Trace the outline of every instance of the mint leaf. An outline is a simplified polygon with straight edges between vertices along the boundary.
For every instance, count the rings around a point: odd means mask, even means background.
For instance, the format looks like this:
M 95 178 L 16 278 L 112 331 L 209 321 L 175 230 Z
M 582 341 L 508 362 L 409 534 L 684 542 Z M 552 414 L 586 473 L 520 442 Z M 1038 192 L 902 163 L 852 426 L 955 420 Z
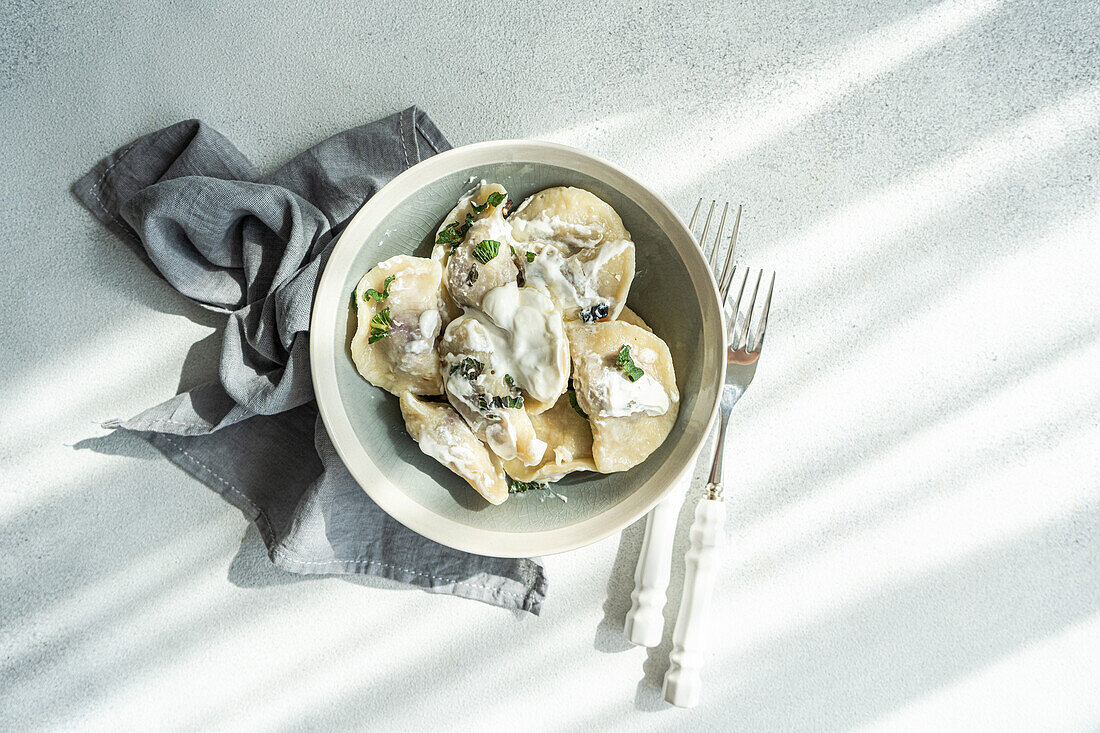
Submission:
M 369 325 L 370 329 L 367 343 L 372 344 L 387 337 L 389 332 L 392 321 L 389 308 L 387 307 L 375 315 L 371 320 Z
M 388 298 L 390 285 L 395 279 L 396 275 L 389 275 L 384 282 L 383 292 L 381 293 L 372 288 L 368 288 L 364 293 L 363 298 L 364 301 L 368 301 L 372 298 L 377 301 L 381 302 Z
M 644 371 L 635 364 L 630 354 L 630 346 L 623 344 L 617 355 L 616 361 L 616 365 L 626 378 L 634 383 L 644 375 Z
M 472 253 L 474 258 L 483 264 L 487 263 L 495 257 L 499 252 L 500 242 L 493 240 L 483 240 L 473 248 Z

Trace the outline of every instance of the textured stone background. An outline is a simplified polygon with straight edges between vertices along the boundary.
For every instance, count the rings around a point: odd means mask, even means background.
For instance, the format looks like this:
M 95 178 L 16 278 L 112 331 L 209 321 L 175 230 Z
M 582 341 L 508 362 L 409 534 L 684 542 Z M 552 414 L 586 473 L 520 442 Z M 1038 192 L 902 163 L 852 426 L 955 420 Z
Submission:
M 320 2 L 274 8 L 239 2 L 13 2 L 0 6 L 0 210 L 5 267 L 0 272 L 0 476 L 0 728 L 463 729 L 586 730 L 825 730 L 857 727 L 1079 729 L 1100 727 L 1100 368 L 1100 47 L 1100 3 L 981 0 L 826 2 L 472 4 Z M 425 107 L 455 145 L 501 137 L 538 137 L 575 144 L 626 167 L 687 213 L 700 195 L 745 202 L 741 260 L 780 271 L 768 346 L 755 385 L 738 409 L 730 458 L 730 554 L 716 594 L 716 631 L 702 706 L 690 712 L 665 707 L 658 689 L 667 650 L 628 649 L 619 635 L 642 529 L 549 561 L 553 594 L 541 619 L 373 581 L 305 580 L 273 570 L 239 514 L 138 441 L 102 437 L 99 420 L 132 414 L 208 377 L 218 348 L 217 319 L 180 299 L 76 204 L 67 187 L 99 158 L 142 133 L 190 116 L 204 118 L 267 168 L 337 131 L 415 104 Z M 691 503 L 680 518 L 682 546 Z

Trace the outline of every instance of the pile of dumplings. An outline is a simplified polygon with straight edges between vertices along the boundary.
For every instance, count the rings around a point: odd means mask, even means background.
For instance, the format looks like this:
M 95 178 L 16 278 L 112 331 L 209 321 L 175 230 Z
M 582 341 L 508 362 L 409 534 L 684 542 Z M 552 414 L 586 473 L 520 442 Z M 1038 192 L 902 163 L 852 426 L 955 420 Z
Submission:
M 424 452 L 457 474 L 492 504 L 501 504 L 510 494 L 542 487 L 574 471 L 620 472 L 641 463 L 666 439 L 678 415 L 679 397 L 671 355 L 665 342 L 625 305 L 635 273 L 635 247 L 617 212 L 608 204 L 583 188 L 559 187 L 539 191 L 514 208 L 503 186 L 482 182 L 465 195 L 440 225 L 430 259 L 398 254 L 365 273 L 353 293 L 358 318 L 350 352 L 360 374 L 372 384 L 397 395 L 407 430 Z

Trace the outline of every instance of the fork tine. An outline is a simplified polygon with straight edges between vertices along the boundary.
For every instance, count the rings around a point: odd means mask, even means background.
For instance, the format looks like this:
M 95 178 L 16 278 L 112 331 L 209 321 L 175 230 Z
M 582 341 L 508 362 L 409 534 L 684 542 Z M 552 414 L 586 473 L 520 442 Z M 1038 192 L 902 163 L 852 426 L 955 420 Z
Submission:
M 737 328 L 736 338 L 731 340 L 738 350 L 746 349 L 749 328 L 763 272 L 761 269 L 757 275 L 751 298 L 749 302 L 744 320 Z M 739 296 L 734 318 L 736 323 L 736 316 L 740 311 L 740 303 L 741 297 Z M 746 270 L 746 282 L 750 273 Z M 742 286 L 742 295 L 745 289 Z
M 761 349 L 766 329 L 767 323 L 775 280 L 776 273 L 773 271 L 767 290 L 757 332 L 753 335 L 751 352 L 757 352 Z
M 735 329 L 736 320 L 742 296 L 743 296 L 749 272 L 749 268 L 742 268 L 741 280 L 737 297 L 732 303 L 729 324 L 727 327 L 727 336 L 731 335 Z M 723 316 L 725 319 L 725 308 L 731 305 L 730 300 L 727 298 L 722 300 Z M 731 347 L 735 346 L 736 342 L 730 340 L 727 345 Z M 738 270 L 735 266 L 734 270 Z
M 723 302 L 729 292 L 730 287 L 732 283 L 733 271 L 732 265 L 743 207 L 739 205 L 737 210 L 732 232 L 730 238 L 730 243 L 727 254 L 720 283 L 720 291 Z
M 721 238 L 725 223 L 730 203 L 726 202 L 724 206 L 718 227 L 715 234 L 715 242 L 709 258 L 709 264 L 713 272 L 717 264 L 718 255 L 720 250 Z M 714 276 L 717 278 L 717 272 Z M 716 283 L 719 281 L 716 279 Z
M 716 207 L 716 201 L 712 200 L 711 205 L 706 218 L 702 234 L 698 240 L 698 244 L 705 257 L 707 256 L 706 245 L 709 230 L 713 214 Z
M 690 220 L 689 226 L 689 230 L 694 234 L 694 232 L 698 216 L 703 202 L 703 198 L 700 198 L 695 209 L 693 214 Z

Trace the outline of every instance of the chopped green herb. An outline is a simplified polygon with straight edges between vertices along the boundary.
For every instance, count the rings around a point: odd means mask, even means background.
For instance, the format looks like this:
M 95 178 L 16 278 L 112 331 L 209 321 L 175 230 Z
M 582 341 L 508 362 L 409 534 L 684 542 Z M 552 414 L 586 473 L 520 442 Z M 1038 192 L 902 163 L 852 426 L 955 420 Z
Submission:
M 619 369 L 630 382 L 635 382 L 644 375 L 644 371 L 635 364 L 630 354 L 630 346 L 623 344 L 617 355 L 616 364 Z
M 498 254 L 500 246 L 500 242 L 493 240 L 482 240 L 479 244 L 475 246 L 472 252 L 474 258 L 483 264 L 487 263 L 491 260 Z
M 479 273 L 475 265 L 471 267 L 466 279 L 466 286 L 471 287 L 477 281 L 479 277 Z
M 475 220 L 473 214 L 467 213 L 462 223 L 457 222 L 453 222 L 442 229 L 437 238 L 436 243 L 449 245 L 452 250 L 460 244 L 463 240 L 470 227 Z
M 588 414 L 580 407 L 574 390 L 569 390 L 568 395 L 569 403 L 576 413 L 586 420 L 589 419 Z
M 517 254 L 515 248 L 513 247 L 515 246 L 509 245 L 510 250 L 513 257 L 517 256 L 515 255 Z
M 470 357 L 466 357 L 461 361 L 455 362 L 450 368 L 450 374 L 454 374 L 458 373 L 465 378 L 471 381 L 476 380 L 482 373 L 484 369 L 484 365 L 479 361 Z
M 368 301 L 372 298 L 377 301 L 381 302 L 388 298 L 390 285 L 395 279 L 396 275 L 390 275 L 385 279 L 382 294 L 372 288 L 368 288 L 364 293 L 363 298 L 364 301 Z
M 462 240 L 458 231 L 461 225 L 457 222 L 453 222 L 442 229 L 438 234 L 436 244 L 449 244 L 453 245 Z
M 392 323 L 389 307 L 387 307 L 376 314 L 371 320 L 369 325 L 370 329 L 368 339 L 368 343 L 372 344 L 387 337 Z
M 479 409 L 484 412 L 488 410 L 490 404 L 483 393 L 477 396 L 478 405 Z
M 489 205 L 494 207 L 500 205 L 505 199 L 505 195 L 499 192 L 493 192 L 488 196 L 487 201 Z
M 499 408 L 505 408 L 520 409 L 524 406 L 524 401 L 521 395 L 509 396 L 504 397 L 498 396 L 493 398 L 492 405 Z
M 521 493 L 532 490 L 545 490 L 549 489 L 549 485 L 545 483 L 533 481 L 531 482 L 525 482 L 513 480 L 509 488 L 509 493 Z
M 526 258 L 527 262 L 531 262 L 535 259 L 536 255 L 536 253 L 528 251 L 527 253 L 526 251 Z
M 504 379 L 505 383 L 513 390 L 517 389 L 516 388 L 516 384 L 513 377 L 509 374 L 505 374 Z

